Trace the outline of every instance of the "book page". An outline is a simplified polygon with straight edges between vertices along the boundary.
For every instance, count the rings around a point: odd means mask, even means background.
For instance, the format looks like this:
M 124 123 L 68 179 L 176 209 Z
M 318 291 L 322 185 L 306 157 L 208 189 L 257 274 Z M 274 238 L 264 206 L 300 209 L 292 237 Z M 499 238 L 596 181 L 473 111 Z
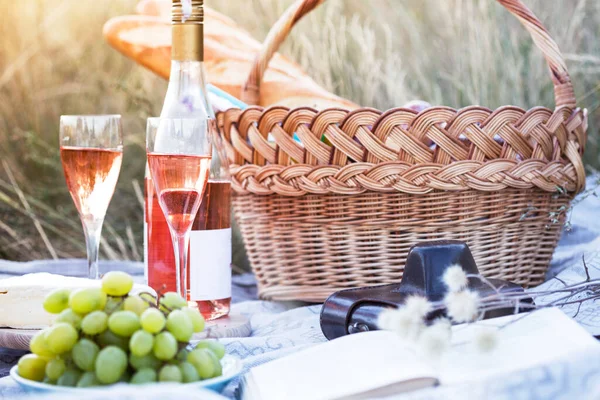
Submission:
M 482 321 L 475 324 L 453 327 L 453 345 L 438 365 L 442 385 L 480 380 L 495 376 L 518 371 L 544 364 L 584 351 L 596 351 L 600 353 L 600 343 L 575 321 L 556 308 L 550 308 L 529 313 Z M 499 330 L 497 346 L 490 352 L 484 353 L 476 349 L 473 340 L 478 331 L 489 327 L 506 325 L 511 319 L 516 321 Z
M 262 400 L 303 400 L 307 399 L 318 400 L 326 400 L 341 399 L 384 387 L 393 385 L 394 391 L 399 392 L 400 388 L 394 384 L 405 381 L 431 386 L 435 384 L 435 376 L 432 368 L 425 363 L 421 362 L 415 349 L 405 345 L 393 332 L 377 331 L 350 335 L 325 343 L 254 368 L 250 372 L 253 387 L 260 392 L 256 397 Z

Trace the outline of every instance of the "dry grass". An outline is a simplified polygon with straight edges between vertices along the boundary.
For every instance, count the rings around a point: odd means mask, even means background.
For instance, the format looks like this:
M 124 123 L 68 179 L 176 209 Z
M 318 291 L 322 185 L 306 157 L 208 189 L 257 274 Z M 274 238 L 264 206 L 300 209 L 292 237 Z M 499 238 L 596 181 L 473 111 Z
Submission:
M 101 38 L 102 25 L 108 18 L 132 10 L 136 2 L 131 0 L 112 2 L 84 0 L 78 2 L 54 0 L 35 1 L 27 0 L 23 2 L 5 2 L 2 6 L 3 21 L 0 25 L 0 99 L 0 157 L 3 161 L 0 170 L 0 257 L 23 259 L 58 257 L 80 257 L 85 254 L 82 232 L 75 209 L 66 189 L 58 152 L 58 122 L 60 114 L 121 113 L 125 114 L 125 156 L 127 163 L 121 172 L 118 193 L 111 206 L 105 226 L 105 240 L 102 256 L 113 259 L 137 259 L 141 253 L 141 208 L 134 191 L 133 183 L 140 183 L 144 165 L 144 119 L 159 108 L 166 84 L 113 51 Z
M 85 253 L 80 226 L 64 183 L 57 147 L 58 115 L 69 113 L 120 113 L 124 115 L 126 134 L 125 162 L 118 189 L 107 216 L 102 257 L 116 259 L 138 259 L 142 253 L 142 209 L 136 195 L 143 178 L 143 128 L 145 117 L 159 112 L 166 84 L 110 49 L 101 39 L 101 26 L 110 16 L 131 13 L 136 0 L 100 1 L 23 0 L 3 4 L 0 25 L 0 152 L 3 165 L 0 169 L 0 257 L 16 259 L 59 257 L 82 257 Z M 400 105 L 414 98 L 456 107 L 475 104 L 491 107 L 507 104 L 553 106 L 552 85 L 542 57 L 518 22 L 492 0 L 331 0 L 327 4 L 301 23 L 284 46 L 283 52 L 300 62 L 317 81 L 339 94 L 367 106 L 383 109 Z M 589 166 L 600 166 L 597 128 L 600 124 L 600 15 L 600 3 L 594 0 L 526 0 L 556 38 L 567 59 L 581 104 L 590 110 L 591 136 L 586 156 Z M 291 0 L 207 0 L 208 4 L 231 16 L 261 39 Z

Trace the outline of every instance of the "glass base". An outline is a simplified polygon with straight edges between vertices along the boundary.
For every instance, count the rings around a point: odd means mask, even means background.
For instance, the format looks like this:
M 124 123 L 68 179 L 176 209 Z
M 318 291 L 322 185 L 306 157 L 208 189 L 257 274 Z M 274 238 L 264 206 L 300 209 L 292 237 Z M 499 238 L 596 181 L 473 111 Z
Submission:
M 188 301 L 189 307 L 198 308 L 201 313 L 207 322 L 208 321 L 214 320 L 228 315 L 230 311 L 231 298 L 222 299 L 205 301 Z

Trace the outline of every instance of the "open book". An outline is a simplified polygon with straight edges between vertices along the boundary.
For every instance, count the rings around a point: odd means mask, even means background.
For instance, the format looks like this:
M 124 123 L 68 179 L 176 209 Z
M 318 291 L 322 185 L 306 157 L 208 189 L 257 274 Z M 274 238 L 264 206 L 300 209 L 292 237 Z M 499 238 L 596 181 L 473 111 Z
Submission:
M 254 368 L 245 376 L 242 389 L 242 400 L 312 399 L 317 400 L 356 400 L 387 396 L 437 385 L 447 385 L 485 379 L 491 376 L 514 372 L 549 363 L 579 352 L 599 350 L 600 344 L 578 324 L 558 309 L 544 309 L 525 315 L 511 316 L 483 321 L 468 326 L 462 325 L 453 327 L 452 346 L 443 356 L 434 362 L 423 357 L 415 347 L 398 337 L 395 333 L 383 331 L 368 332 L 346 336 L 293 354 Z M 477 350 L 470 339 L 476 334 L 478 329 L 489 329 L 490 326 L 504 326 L 499 332 L 498 346 L 492 351 L 484 354 Z

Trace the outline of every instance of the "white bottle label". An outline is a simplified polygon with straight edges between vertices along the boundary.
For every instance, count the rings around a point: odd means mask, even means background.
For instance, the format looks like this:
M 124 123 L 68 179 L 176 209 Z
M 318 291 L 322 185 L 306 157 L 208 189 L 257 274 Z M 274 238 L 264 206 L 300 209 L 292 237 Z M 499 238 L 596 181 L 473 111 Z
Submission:
M 190 300 L 196 301 L 225 299 L 231 297 L 231 273 L 232 251 L 231 247 L 232 239 L 232 232 L 231 228 L 214 230 L 192 231 L 190 234 L 190 258 L 189 262 L 190 270 Z

